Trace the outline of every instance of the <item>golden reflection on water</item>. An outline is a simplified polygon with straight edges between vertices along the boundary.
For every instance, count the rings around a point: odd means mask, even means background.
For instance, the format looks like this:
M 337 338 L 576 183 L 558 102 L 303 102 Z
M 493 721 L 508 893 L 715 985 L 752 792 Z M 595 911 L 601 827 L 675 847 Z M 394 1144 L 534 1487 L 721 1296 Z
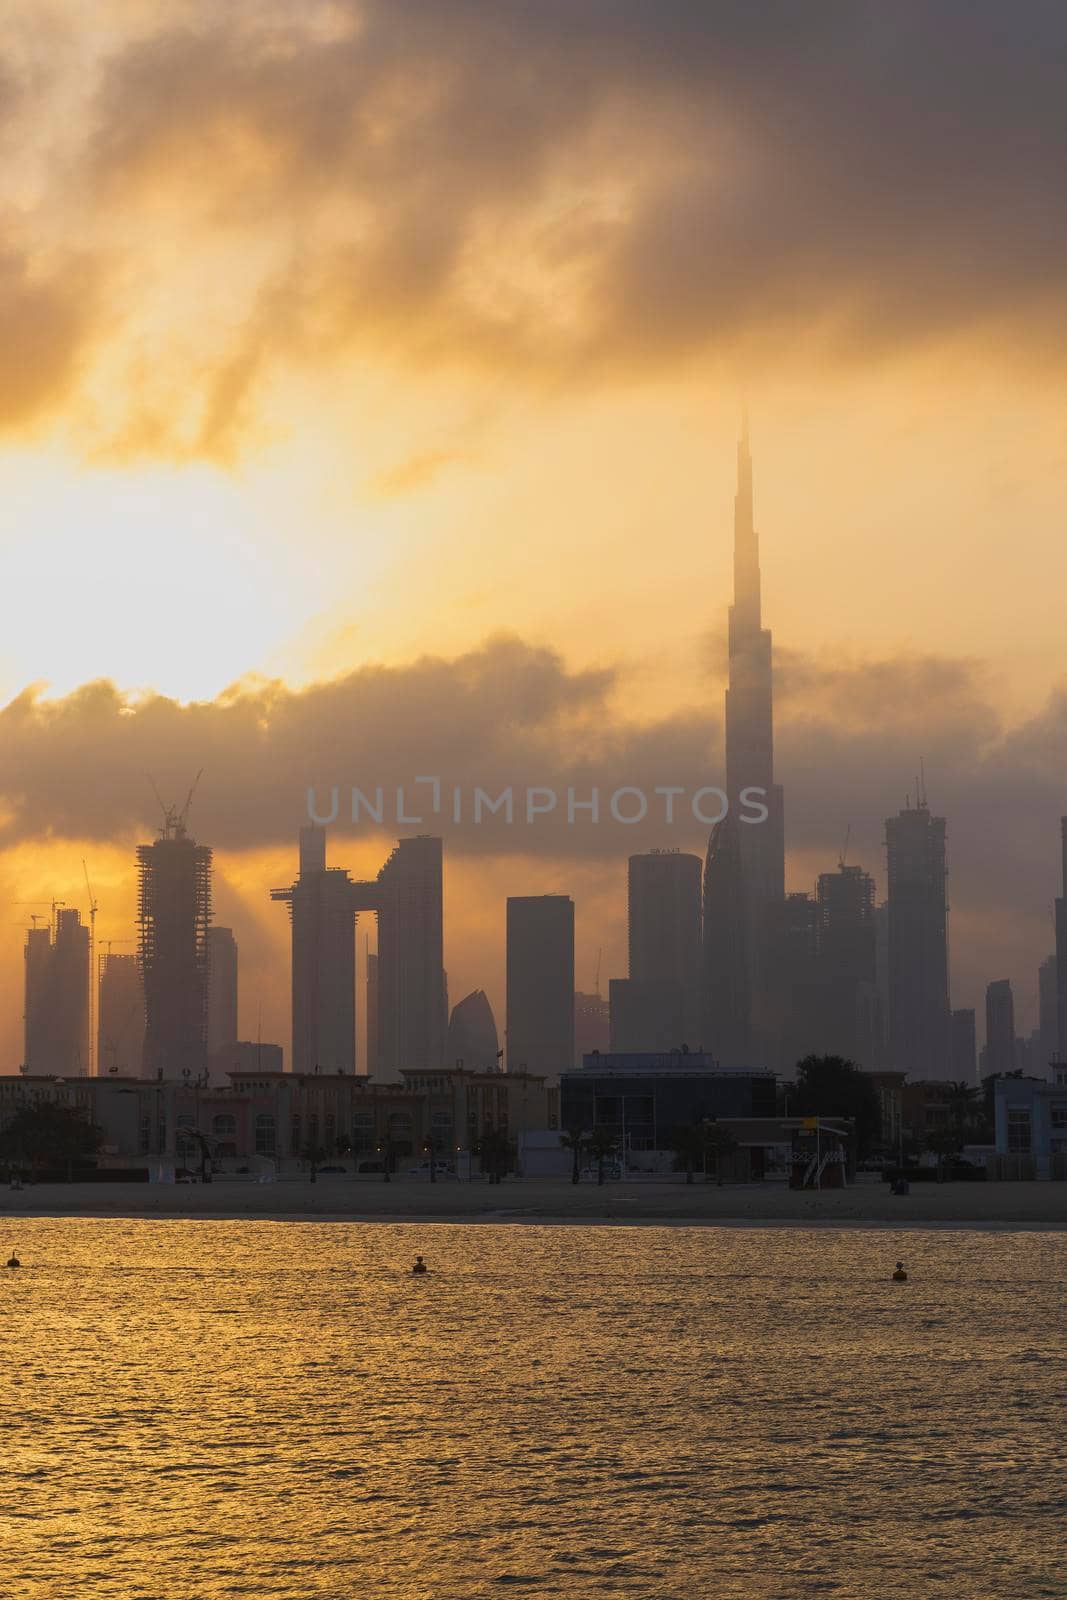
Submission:
M 23 1268 L 0 1279 L 0 1353 L 3 1375 L 0 1595 L 37 1600 L 321 1600 L 462 1600 L 489 1595 L 671 1597 L 943 1596 L 1062 1597 L 1065 1341 L 1062 1234 L 929 1231 L 357 1224 L 312 1222 L 26 1219 L 10 1226 Z M 898 1256 L 909 1265 L 907 1286 L 888 1282 Z M 408 1270 L 418 1250 L 432 1269 L 421 1281 Z

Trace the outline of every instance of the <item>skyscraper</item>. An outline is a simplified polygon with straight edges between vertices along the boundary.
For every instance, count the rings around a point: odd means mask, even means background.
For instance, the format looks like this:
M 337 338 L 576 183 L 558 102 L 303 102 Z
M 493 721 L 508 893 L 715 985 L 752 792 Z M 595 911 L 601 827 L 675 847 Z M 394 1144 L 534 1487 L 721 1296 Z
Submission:
M 1048 956 L 1040 965 L 1038 973 L 1039 1024 L 1036 1045 L 1038 1067 L 1041 1073 L 1046 1072 L 1051 1061 L 1059 1058 L 1059 1045 L 1057 967 L 1055 954 Z
M 1062 817 L 1061 822 L 1061 895 L 1055 900 L 1055 944 L 1057 1011 L 1057 1036 L 1056 1057 L 1059 1061 L 1067 1058 L 1067 817 Z
M 752 1042 L 750 948 L 740 918 L 745 899 L 739 823 L 729 812 L 712 830 L 706 855 L 703 883 L 703 938 L 705 1025 L 703 1042 L 723 1067 L 742 1067 L 754 1060 Z
M 476 990 L 457 1003 L 451 1014 L 447 1035 L 446 1062 L 450 1067 L 462 1062 L 466 1069 L 479 1072 L 495 1071 L 500 1068 L 498 1033 L 492 1007 L 484 991 Z
M 326 868 L 325 831 L 320 827 L 305 827 L 300 834 L 300 876 L 291 887 L 272 891 L 272 899 L 289 904 L 292 923 L 292 1071 L 354 1072 L 356 1059 L 355 943 L 358 914 L 369 911 L 377 916 L 378 954 L 368 958 L 368 984 L 374 983 L 374 1008 L 368 1007 L 368 1072 L 396 1080 L 402 1068 L 432 1070 L 443 1065 L 446 1027 L 446 993 L 443 953 L 442 840 L 421 835 L 400 841 L 374 880 L 353 882 L 346 870 Z
M 873 878 L 859 865 L 847 866 L 842 860 L 835 872 L 820 873 L 817 885 L 817 946 L 820 987 L 822 996 L 823 1052 L 847 1057 L 871 1069 L 878 1064 L 880 1024 L 876 977 L 875 886 Z
M 610 1044 L 610 1004 L 608 999 L 600 994 L 575 991 L 575 1066 L 580 1067 L 585 1054 L 608 1051 Z
M 734 529 L 734 602 L 729 611 L 729 677 L 725 709 L 726 787 L 730 810 L 709 841 L 704 910 L 708 1045 L 725 1065 L 748 1064 L 756 1056 L 777 1058 L 782 1017 L 772 949 L 776 913 L 784 895 L 784 806 L 782 790 L 774 781 L 772 640 L 770 631 L 763 627 L 758 537 L 754 524 L 752 464 L 746 420 L 738 447 Z M 720 978 L 714 968 L 724 960 L 729 971 Z M 759 804 L 766 808 L 766 820 L 755 820 Z M 713 849 L 719 865 L 709 871 Z
M 977 1082 L 978 1070 L 975 1009 L 971 1008 L 962 1008 L 951 1011 L 951 1077 L 954 1082 Z
M 506 1059 L 508 1071 L 525 1070 L 552 1075 L 572 1068 L 574 1057 L 574 904 L 569 897 L 558 895 L 508 898 L 506 910 L 506 989 Z
M 401 1069 L 435 1070 L 443 1064 L 448 1019 L 443 952 L 443 846 L 441 838 L 420 835 L 400 840 L 379 873 L 369 898 L 378 916 L 378 1047 L 377 1070 L 381 1076 L 397 1079 Z
M 208 951 L 207 938 L 211 915 L 211 848 L 197 845 L 187 832 L 182 818 L 173 808 L 165 813 L 163 829 L 153 844 L 138 847 L 139 877 L 138 912 L 139 956 L 144 985 L 146 1026 L 144 1050 L 145 1072 L 166 1078 L 188 1073 L 198 1076 L 207 1066 Z
M 701 858 L 678 851 L 655 850 L 628 858 L 628 920 L 629 976 L 631 988 L 642 987 L 653 1012 L 659 1007 L 654 995 L 661 991 L 668 1001 L 658 1029 L 669 1039 L 665 1045 L 617 1046 L 621 1048 L 678 1048 L 683 1042 L 696 1049 L 702 1036 L 701 997 Z
M 145 1025 L 144 992 L 138 960 L 134 955 L 108 952 L 101 957 L 99 985 L 97 1062 L 99 1075 L 115 1074 L 139 1076 L 143 1068 Z
M 986 989 L 986 1033 L 985 1062 L 987 1074 L 1005 1074 L 1016 1069 L 1016 1044 L 1013 995 L 1010 980 L 1003 979 L 990 982 Z
M 888 874 L 889 1066 L 918 1078 L 946 1078 L 950 1066 L 946 880 L 945 819 L 931 816 L 923 798 L 886 821 Z
M 358 891 L 346 870 L 326 867 L 326 832 L 319 826 L 306 826 L 299 831 L 299 877 L 289 888 L 272 890 L 271 899 L 289 904 L 293 960 L 291 967 L 292 1023 L 290 1070 L 294 1072 L 355 1072 L 355 933 Z
M 365 998 L 365 1073 L 369 1076 L 376 1072 L 378 1057 L 378 1027 L 377 1023 L 378 1007 L 378 955 L 368 951 L 366 957 Z
M 74 908 L 56 911 L 54 938 L 50 927 L 32 928 L 27 935 L 25 950 L 25 1064 L 31 1073 L 84 1076 L 89 1072 L 89 931 Z
M 222 1061 L 232 1056 L 238 1037 L 238 947 L 231 929 L 213 925 L 208 931 L 209 970 L 207 1039 L 209 1056 Z

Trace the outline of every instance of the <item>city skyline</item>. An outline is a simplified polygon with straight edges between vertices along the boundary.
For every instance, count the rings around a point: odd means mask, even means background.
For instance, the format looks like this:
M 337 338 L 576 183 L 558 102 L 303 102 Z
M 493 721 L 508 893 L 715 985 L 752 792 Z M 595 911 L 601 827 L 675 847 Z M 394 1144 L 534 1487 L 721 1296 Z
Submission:
M 1059 391 L 1061 112 L 1046 66 L 1056 22 L 1003 31 L 979 12 L 852 9 L 811 22 L 817 46 L 800 49 L 797 22 L 682 6 L 573 17 L 572 8 L 313 0 L 303 7 L 209 7 L 200 0 L 55 8 L 13 0 L 3 45 L 6 251 L 0 276 L 0 541 L 11 594 L 0 659 L 0 873 L 4 898 L 80 900 L 82 859 L 92 863 L 101 935 L 125 936 L 132 851 L 155 819 L 145 773 L 174 795 L 206 764 L 197 824 L 214 849 L 219 914 L 242 942 L 244 1031 L 285 1031 L 276 998 L 285 934 L 257 902 L 260 884 L 283 882 L 309 781 L 401 782 L 477 748 L 478 779 L 540 782 L 617 769 L 623 782 L 710 782 L 725 775 L 722 720 L 738 417 L 747 396 L 756 455 L 765 612 L 775 626 L 776 764 L 789 793 L 788 888 L 808 892 L 844 840 L 884 891 L 883 828 L 925 760 L 930 801 L 950 822 L 952 1001 L 981 1011 L 989 975 L 1011 972 L 1023 1027 L 1037 1021 L 1035 970 L 1049 952 L 1049 838 L 1066 806 L 1067 698 L 1055 594 L 1067 580 L 1067 546 L 1059 536 L 1065 447 Z M 588 990 L 606 925 L 619 929 L 604 970 L 624 971 L 622 857 L 666 843 L 702 855 L 707 840 L 695 826 L 685 837 L 555 838 L 522 855 L 486 831 L 450 844 L 447 960 L 457 991 L 486 987 L 499 1013 L 504 985 L 499 929 L 482 908 L 513 893 L 573 893 L 580 983 Z M 12 916 L 0 936 L 0 1059 L 16 1054 L 21 935 Z M 386 834 L 339 844 L 356 878 L 376 869 Z
M 742 422 L 740 439 L 737 449 L 737 480 L 734 501 L 734 601 L 729 611 L 731 647 L 731 680 L 734 684 L 733 710 L 731 714 L 731 689 L 727 688 L 725 698 L 726 713 L 721 725 L 725 734 L 723 771 L 719 774 L 711 773 L 705 765 L 702 771 L 699 756 L 692 766 L 694 790 L 701 786 L 701 779 L 717 778 L 724 791 L 732 795 L 735 808 L 747 774 L 750 781 L 766 787 L 770 797 L 771 817 L 769 824 L 738 829 L 738 838 L 751 849 L 750 839 L 756 842 L 759 861 L 737 864 L 737 886 L 733 885 L 728 871 L 723 901 L 727 924 L 736 913 L 731 902 L 737 897 L 739 906 L 745 894 L 739 886 L 755 877 L 769 885 L 763 897 L 767 907 L 780 898 L 783 848 L 782 823 L 782 787 L 776 783 L 772 757 L 771 661 L 772 657 L 770 633 L 763 629 L 760 598 L 761 574 L 753 510 L 753 467 L 747 415 Z M 761 1059 L 789 1069 L 789 1063 L 781 1052 L 784 1047 L 781 1024 L 752 1033 L 724 1030 L 723 1022 L 713 1025 L 707 1012 L 699 1026 L 691 1025 L 684 1030 L 684 1037 L 704 1041 L 717 1039 L 716 1047 L 726 1060 Z M 573 819 L 564 816 L 562 808 L 545 819 L 549 833 L 548 841 L 540 846 L 547 858 L 552 888 L 543 892 L 566 893 L 571 882 L 588 881 L 590 862 L 582 859 L 582 843 L 588 844 L 593 819 L 582 815 L 590 809 L 579 804 L 574 817 L 582 842 L 567 855 L 559 856 L 562 823 Z M 648 819 L 631 829 L 612 816 L 608 839 L 617 839 L 619 850 L 626 835 L 638 836 L 646 843 L 653 838 L 660 842 L 649 846 L 651 850 L 664 849 L 663 840 L 674 837 L 677 823 L 680 837 L 691 838 L 693 830 L 703 827 L 698 814 L 690 818 L 683 802 L 668 827 L 663 816 L 651 811 Z M 627 937 L 625 916 L 620 929 L 616 916 L 604 915 L 605 895 L 602 882 L 591 897 L 592 910 L 587 902 L 587 948 L 595 946 L 600 962 L 607 947 L 610 971 L 615 951 L 624 951 Z M 489 812 L 480 820 L 488 822 L 490 839 L 485 853 L 489 862 L 493 864 L 493 851 L 500 852 L 499 872 L 528 872 L 535 849 L 527 844 L 524 856 L 517 860 L 507 846 L 516 836 L 512 830 L 508 838 L 503 831 L 508 825 L 499 821 L 499 814 Z M 463 993 L 472 988 L 489 990 L 490 1004 L 504 1014 L 503 993 L 492 967 L 501 965 L 499 953 L 486 959 L 483 951 L 481 968 L 476 969 L 461 956 L 458 966 L 461 981 L 454 992 Z M 1016 972 L 1012 978 L 1019 1001 L 1020 1031 L 1024 1036 L 1039 1025 L 1038 968 L 1048 955 L 1047 948 L 1029 971 Z M 267 1017 L 268 1031 L 280 1038 L 289 1038 L 289 1028 L 273 992 L 275 973 L 268 980 L 268 1000 L 264 1008 L 263 969 L 255 977 L 256 1036 L 262 1036 L 264 1011 Z M 726 929 L 718 947 L 705 941 L 705 962 L 711 950 L 713 964 L 719 971 L 718 992 L 712 1003 L 722 1017 L 730 970 L 721 953 L 732 943 L 733 935 Z M 886 821 L 889 837 L 910 818 L 917 822 L 925 811 L 925 798 L 916 779 L 915 802 L 909 795 L 898 818 Z M 341 825 L 330 834 L 358 859 L 365 858 L 368 836 L 356 839 Z M 421 805 L 434 805 L 446 827 L 450 802 L 446 792 L 444 804 L 434 800 L 426 790 L 427 779 L 420 779 L 415 782 L 423 786 Z M 610 860 L 611 842 L 600 848 L 602 878 L 620 870 L 622 862 Z M 378 903 L 373 885 L 355 883 L 349 888 L 365 892 L 358 908 L 370 910 Z M 456 850 L 461 864 L 464 856 L 457 812 L 456 827 L 448 836 L 450 850 Z M 942 1001 L 942 1030 L 947 1041 L 949 1036 L 948 994 Z M 435 1037 L 443 1039 L 446 1021 L 442 1007 L 442 1017 L 433 1025 Z M 980 986 L 980 995 L 990 980 L 974 966 L 975 980 Z M 499 641 L 496 648 L 505 655 L 516 650 L 515 644 Z M 593 787 L 576 788 L 574 794 L 582 798 L 591 793 L 598 775 L 593 772 Z M 346 1068 L 352 1071 L 359 1047 L 345 1055 Z M 247 1017 L 238 1023 L 238 1030 L 247 1036 L 252 1033 Z M 504 900 L 511 893 L 511 879 L 506 877 L 501 883 Z M 927 1070 L 935 1057 L 924 1050 L 920 1054 Z M 397 789 L 397 807 L 401 817 L 405 816 L 401 791 Z M 885 886 L 877 892 L 883 900 L 889 886 L 887 872 L 881 880 Z M 177 817 L 177 809 L 164 807 L 165 827 L 167 818 Z M 790 884 L 790 899 L 795 902 L 804 897 Z M 470 817 L 469 791 L 464 801 L 464 821 Z M 375 787 L 360 773 L 363 789 L 369 793 Z M 869 819 L 862 819 L 856 831 L 862 836 L 865 824 L 869 835 Z M 947 1042 L 940 1054 L 947 1063 L 952 1057 Z M 602 811 L 607 814 L 608 784 L 601 800 Z M 465 787 L 470 791 L 476 780 L 477 774 L 466 777 Z M 829 874 L 824 869 L 819 871 L 820 891 Z M 579 964 L 575 988 L 581 991 L 583 983 Z M 521 792 L 518 808 L 520 828 L 523 821 Z M 741 1009 L 752 1004 L 752 997 L 746 993 Z M 620 973 L 626 970 L 625 957 L 614 970 Z M 711 993 L 716 987 L 713 982 L 709 991 L 705 972 L 705 993 Z M 719 851 L 728 864 L 730 850 Z M 459 921 L 462 928 L 464 920 L 462 901 Z M 258 941 L 253 938 L 252 949 L 257 954 Z M 459 941 L 453 936 L 451 947 L 454 951 Z M 881 1025 L 889 1030 L 888 1014 Z M 399 1058 L 387 1070 L 396 1071 Z M 891 1040 L 886 1059 L 893 1055 Z M 601 989 L 606 995 L 608 986 L 606 980 Z M 623 1003 L 623 992 L 620 988 L 618 1002 Z M 705 896 L 709 879 L 705 871 Z M 649 780 L 650 791 L 658 787 Z M 871 875 L 877 885 L 877 870 Z M 779 1002 L 771 997 L 771 1008 Z M 715 726 L 709 714 L 709 726 Z M 589 821 L 583 831 L 582 821 Z M 667 775 L 651 773 L 650 777 Z M 489 793 L 495 792 L 489 782 Z M 274 898 L 283 897 L 280 890 Z M 617 776 L 625 775 L 621 768 Z M 247 917 L 247 904 L 243 909 Z

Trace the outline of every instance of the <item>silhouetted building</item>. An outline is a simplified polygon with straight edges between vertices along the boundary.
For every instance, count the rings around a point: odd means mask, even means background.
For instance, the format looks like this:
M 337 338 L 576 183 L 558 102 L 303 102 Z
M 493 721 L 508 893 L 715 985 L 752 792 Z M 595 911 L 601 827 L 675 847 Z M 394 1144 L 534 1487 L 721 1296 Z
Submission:
M 873 1069 L 880 1058 L 881 1015 L 877 989 L 875 913 L 875 886 L 873 878 L 858 865 L 848 866 L 841 862 L 836 872 L 821 873 L 817 885 L 817 951 L 822 1004 L 822 1035 L 819 1052 L 840 1055 Z
M 888 873 L 889 1056 L 891 1068 L 907 1071 L 914 1079 L 945 1078 L 949 1067 L 949 1019 L 945 834 L 945 819 L 932 817 L 923 799 L 914 807 L 909 806 L 886 822 Z
M 501 1069 L 500 1049 L 495 1019 L 490 1002 L 484 991 L 475 990 L 454 1006 L 449 1023 L 446 1048 L 446 1062 L 449 1067 L 461 1066 L 472 1072 L 493 1072 Z
M 1017 1051 L 1012 988 L 1008 979 L 988 983 L 986 990 L 986 1041 L 985 1064 L 987 1074 L 1007 1073 L 1015 1070 Z
M 139 962 L 134 955 L 107 952 L 101 957 L 98 997 L 98 1075 L 140 1075 L 143 1068 L 145 1028 L 145 1001 Z
M 506 1056 L 508 1071 L 526 1070 L 551 1076 L 569 1068 L 574 1060 L 574 906 L 571 898 L 557 894 L 531 897 L 508 897 L 506 912 L 507 943 Z
M 283 1072 L 284 1054 L 281 1044 L 260 1041 L 246 1041 L 236 1040 L 230 1051 L 232 1064 L 228 1070 L 230 1074 L 279 1073 Z
M 609 980 L 610 1048 L 611 1052 L 668 1052 L 679 1049 L 685 1041 L 685 1017 L 682 985 L 672 978 L 648 978 L 640 980 L 630 978 Z
M 299 831 L 299 876 L 290 888 L 271 891 L 272 900 L 288 903 L 292 930 L 292 1037 L 289 1072 L 353 1073 L 355 1069 L 355 942 L 357 891 L 346 870 L 326 867 L 326 832 L 319 826 L 306 826 Z
M 644 987 L 649 998 L 657 987 L 670 997 L 659 1027 L 653 1030 L 668 1039 L 665 1049 L 684 1043 L 695 1049 L 701 1037 L 701 958 L 702 894 L 700 857 L 675 850 L 654 850 L 628 858 L 628 920 L 629 976 L 631 982 Z M 651 1045 L 637 1045 L 633 1048 L 657 1048 Z
M 784 895 L 784 806 L 782 790 L 774 781 L 772 641 L 770 631 L 762 627 L 759 549 L 753 514 L 752 463 L 746 422 L 739 445 L 734 535 L 734 602 L 729 611 L 729 680 L 725 707 L 726 787 L 730 810 L 711 835 L 704 881 L 706 1039 L 725 1064 L 746 1064 L 754 1055 L 766 1060 L 778 1053 L 783 1005 L 774 958 L 775 912 Z M 758 804 L 767 808 L 766 820 L 754 821 Z M 721 871 L 712 866 L 713 853 L 721 858 Z
M 355 942 L 358 913 L 371 912 L 377 916 L 377 955 L 368 959 L 368 981 L 374 984 L 375 1001 L 368 1028 L 368 1071 L 395 1080 L 401 1068 L 430 1071 L 444 1064 L 446 993 L 443 963 L 442 840 L 421 835 L 400 841 L 374 880 L 353 882 L 345 870 L 326 868 L 325 831 L 318 826 L 301 829 L 301 871 L 291 888 L 272 891 L 272 899 L 289 903 L 293 929 L 293 1016 L 292 1071 L 354 1072 L 356 1059 Z
M 143 1068 L 152 1076 L 198 1075 L 207 1067 L 208 959 L 207 937 L 211 916 L 211 848 L 194 843 L 181 818 L 172 810 L 166 813 L 162 832 L 153 844 L 138 847 L 139 877 L 138 912 L 139 955 L 144 987 L 146 1024 Z
M 25 944 L 25 1064 L 30 1073 L 82 1076 L 89 1072 L 89 930 L 81 924 L 79 912 L 73 908 L 56 911 L 54 938 L 50 927 L 30 929 Z
M 1041 963 L 1038 973 L 1038 1011 L 1039 1019 L 1036 1044 L 1036 1053 L 1041 1073 L 1047 1072 L 1050 1062 L 1059 1058 L 1058 1000 L 1056 956 L 1052 953 Z
M 950 1050 L 951 1066 L 950 1076 L 954 1082 L 977 1082 L 977 1059 L 976 1016 L 973 1008 L 962 1008 L 951 1011 L 951 1046 Z
M 797 1062 L 806 1055 L 823 1053 L 823 1006 L 818 957 L 818 905 L 813 896 L 800 892 L 785 895 L 774 915 L 774 951 L 779 980 L 782 1007 L 779 1037 L 778 1059 L 785 1071 L 791 1073 Z
M 712 829 L 706 856 L 703 885 L 703 943 L 705 1020 L 703 1041 L 713 1049 L 717 1058 L 734 1067 L 750 1063 L 753 1053 L 750 994 L 750 948 L 743 921 L 744 891 L 740 826 L 734 814 L 729 814 Z
M 366 1073 L 372 1074 L 377 1065 L 378 1055 L 378 959 L 377 954 L 368 952 L 366 959 Z
M 208 1051 L 210 1056 L 218 1056 L 231 1051 L 238 1038 L 238 948 L 231 929 L 213 925 L 208 931 L 209 976 L 208 983 Z
M 598 993 L 593 994 L 577 991 L 574 998 L 575 1012 L 575 1062 L 579 1063 L 584 1055 L 596 1052 L 606 1052 L 610 1047 L 610 1000 Z
M 1061 819 L 1061 880 L 1062 892 L 1055 902 L 1055 942 L 1057 1006 L 1057 1032 L 1056 1059 L 1061 1060 L 1067 1058 L 1067 816 Z
M 773 1117 L 776 1110 L 776 1079 L 769 1071 L 721 1071 L 707 1052 L 629 1052 L 585 1057 L 582 1070 L 565 1072 L 560 1079 L 560 1126 L 610 1134 L 620 1155 L 668 1149 L 680 1131 L 717 1118 Z
M 443 847 L 441 838 L 421 835 L 400 840 L 370 888 L 369 904 L 378 915 L 378 948 L 377 1073 L 394 1079 L 401 1069 L 432 1071 L 444 1065 L 447 1022 L 447 1004 L 443 954 Z

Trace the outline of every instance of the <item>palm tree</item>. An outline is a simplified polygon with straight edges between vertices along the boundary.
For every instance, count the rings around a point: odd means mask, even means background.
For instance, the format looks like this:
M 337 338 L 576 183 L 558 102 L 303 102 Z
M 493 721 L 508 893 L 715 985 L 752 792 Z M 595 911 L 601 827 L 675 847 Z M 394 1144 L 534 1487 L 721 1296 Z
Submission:
M 667 1138 L 667 1146 L 674 1152 L 676 1159 L 676 1170 L 680 1167 L 685 1170 L 687 1184 L 692 1184 L 695 1165 L 703 1158 L 705 1150 L 705 1139 L 704 1130 L 698 1123 L 678 1126 L 671 1130 Z
M 571 1181 L 576 1186 L 580 1180 L 580 1165 L 581 1157 L 585 1150 L 589 1136 L 587 1132 L 580 1127 L 567 1128 L 560 1136 L 561 1147 L 573 1151 L 573 1163 Z
M 963 1080 L 946 1083 L 944 1090 L 944 1098 L 953 1113 L 953 1118 L 957 1131 L 962 1135 L 972 1127 L 978 1103 L 981 1097 L 979 1089 Z
M 603 1185 L 605 1178 L 604 1170 L 607 1157 L 616 1153 L 617 1139 L 607 1128 L 595 1128 L 588 1140 L 588 1148 L 597 1164 L 597 1179 L 598 1185 Z
M 482 1168 L 490 1183 L 500 1183 L 510 1163 L 512 1151 L 506 1131 L 486 1126 L 478 1143 L 478 1152 Z

